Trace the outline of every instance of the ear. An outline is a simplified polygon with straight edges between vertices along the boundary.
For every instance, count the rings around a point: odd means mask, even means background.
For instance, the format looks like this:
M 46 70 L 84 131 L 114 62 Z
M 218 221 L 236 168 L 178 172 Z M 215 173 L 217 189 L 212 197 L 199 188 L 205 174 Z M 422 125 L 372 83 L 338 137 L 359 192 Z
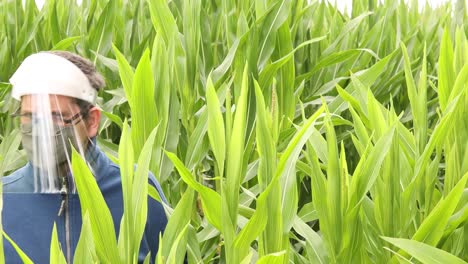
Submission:
M 99 127 L 101 115 L 101 111 L 96 107 L 94 105 L 89 111 L 88 116 L 86 121 L 87 127 L 87 134 L 89 138 L 95 137 L 97 135 Z

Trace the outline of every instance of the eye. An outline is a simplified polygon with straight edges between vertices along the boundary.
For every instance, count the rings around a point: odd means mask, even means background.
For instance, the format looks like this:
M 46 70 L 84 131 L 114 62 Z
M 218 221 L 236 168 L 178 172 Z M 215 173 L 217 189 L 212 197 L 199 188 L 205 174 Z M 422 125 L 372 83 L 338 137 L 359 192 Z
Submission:
M 58 113 L 52 113 L 51 116 L 52 120 L 55 121 L 61 121 L 62 119 L 62 115 Z

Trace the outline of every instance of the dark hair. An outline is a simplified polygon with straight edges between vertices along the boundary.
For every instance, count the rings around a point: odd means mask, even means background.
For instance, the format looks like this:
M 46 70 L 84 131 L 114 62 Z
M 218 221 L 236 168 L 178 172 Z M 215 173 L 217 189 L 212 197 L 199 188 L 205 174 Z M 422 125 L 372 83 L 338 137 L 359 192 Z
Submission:
M 75 98 L 73 98 L 75 102 L 78 106 L 80 110 L 82 118 L 86 120 L 88 116 L 88 112 L 93 106 L 92 104 L 88 102 L 81 99 Z
M 64 58 L 71 62 L 81 70 L 85 74 L 89 81 L 92 87 L 98 91 L 105 86 L 105 81 L 102 75 L 97 72 L 96 68 L 93 63 L 89 60 L 74 53 L 66 51 L 49 51 L 47 52 Z M 88 118 L 87 117 L 88 110 L 94 106 L 91 103 L 74 97 L 75 102 L 79 107 L 84 119 Z

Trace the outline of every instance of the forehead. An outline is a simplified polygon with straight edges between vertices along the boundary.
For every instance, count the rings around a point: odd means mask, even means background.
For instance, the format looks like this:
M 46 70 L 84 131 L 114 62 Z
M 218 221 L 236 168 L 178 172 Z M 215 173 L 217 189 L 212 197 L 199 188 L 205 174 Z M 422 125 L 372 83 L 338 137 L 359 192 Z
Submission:
M 21 97 L 21 109 L 27 111 L 33 111 L 39 108 L 50 107 L 50 111 L 58 111 L 63 112 L 73 110 L 78 107 L 75 102 L 74 98 L 66 96 L 60 95 L 25 95 Z

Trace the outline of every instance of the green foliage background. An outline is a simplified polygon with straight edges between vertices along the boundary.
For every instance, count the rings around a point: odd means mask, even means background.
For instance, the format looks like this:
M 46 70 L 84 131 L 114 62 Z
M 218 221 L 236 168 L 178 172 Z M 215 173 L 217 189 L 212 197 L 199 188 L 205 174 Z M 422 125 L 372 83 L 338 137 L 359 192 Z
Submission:
M 433 9 L 427 6 L 418 11 L 417 0 L 408 5 L 398 1 L 354 0 L 351 15 L 342 13 L 326 2 L 299 0 L 171 0 L 86 0 L 79 6 L 72 0 L 49 0 L 41 11 L 37 9 L 33 0 L 27 0 L 25 6 L 15 0 L 0 2 L 0 175 L 5 175 L 26 163 L 14 121 L 9 116 L 18 106 L 10 97 L 9 78 L 25 57 L 38 51 L 56 49 L 73 51 L 91 59 L 107 80 L 107 88 L 99 94 L 99 105 L 104 112 L 98 143 L 123 169 L 126 214 L 124 235 L 117 238 L 100 236 L 107 223 L 90 201 L 100 201 L 99 193 L 85 201 L 82 243 L 92 245 L 92 252 L 77 250 L 79 260 L 134 263 L 142 219 L 129 217 L 136 214 L 145 215 L 145 206 L 137 203 L 137 194 L 157 196 L 151 188 L 142 187 L 147 170 L 153 172 L 161 184 L 170 204 L 166 209 L 170 219 L 157 259 L 159 263 L 180 262 L 186 251 L 190 263 L 288 263 L 384 263 L 388 262 L 465 263 L 468 259 L 468 173 L 468 43 L 466 36 L 468 29 L 466 2 L 462 0 Z M 84 164 L 76 162 L 74 169 L 79 176 L 78 187 L 94 184 Z M 63 262 L 58 246 L 51 246 L 51 262 Z M 132 173 L 133 162 L 143 168 Z

